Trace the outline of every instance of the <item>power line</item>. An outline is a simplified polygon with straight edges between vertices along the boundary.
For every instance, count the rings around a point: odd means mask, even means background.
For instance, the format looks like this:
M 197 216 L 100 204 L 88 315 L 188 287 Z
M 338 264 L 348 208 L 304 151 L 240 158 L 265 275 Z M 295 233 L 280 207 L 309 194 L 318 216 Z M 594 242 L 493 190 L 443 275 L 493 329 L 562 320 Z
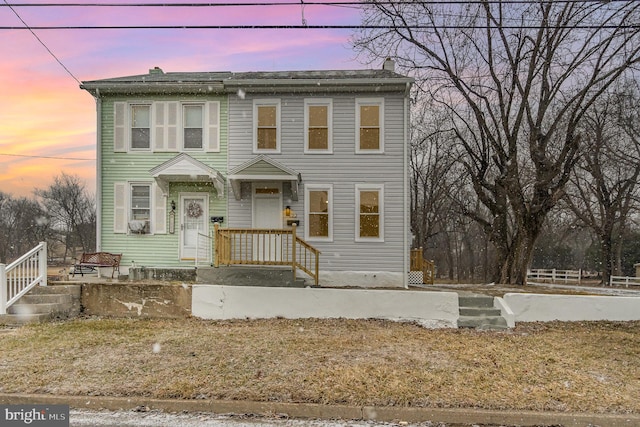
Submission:
M 85 158 L 63 157 L 53 156 L 31 155 L 27 155 L 7 153 L 0 153 L 0 156 L 4 156 L 19 157 L 25 158 L 48 159 L 61 160 L 84 161 L 95 161 L 95 158 Z
M 38 36 L 34 31 L 22 18 L 12 6 L 5 0 L 4 2 L 11 10 L 15 15 L 24 25 L 24 29 L 28 29 L 31 33 L 36 39 L 46 50 L 58 63 L 66 72 L 68 74 L 79 84 L 81 84 L 80 80 L 73 74 L 49 48 Z
M 378 29 L 382 30 L 401 29 L 426 30 L 429 29 L 487 29 L 487 25 L 452 25 L 448 24 L 436 25 L 356 25 L 351 25 L 119 25 L 93 25 L 87 26 L 83 25 L 55 26 L 36 26 L 28 28 L 12 26 L 0 26 L 0 30 L 22 30 L 26 29 L 41 30 L 130 30 L 134 29 L 151 30 L 176 29 L 203 29 L 226 30 L 249 30 L 290 29 L 295 30 L 304 29 L 308 30 L 337 29 Z M 571 26 L 572 29 L 640 29 L 640 23 L 629 25 L 579 25 Z M 545 26 L 536 25 L 526 26 L 517 25 L 507 26 L 503 26 L 499 27 L 506 30 L 530 29 L 534 30 L 539 29 L 550 29 L 559 27 L 551 25 Z
M 223 3 L 198 2 L 192 3 L 19 3 L 7 4 L 7 6 L 22 7 L 256 7 L 287 6 L 300 6 L 302 2 L 298 1 L 288 2 L 245 2 Z M 499 4 L 532 4 L 537 3 L 537 0 L 432 0 L 428 2 L 422 1 L 416 1 L 408 4 Z M 356 6 L 360 7 L 364 4 L 359 1 L 337 1 L 333 2 L 319 1 L 310 1 L 304 0 L 303 5 L 336 6 Z M 604 0 L 553 0 L 557 3 L 602 3 Z M 382 5 L 399 5 L 403 3 L 408 3 L 405 1 L 379 1 L 375 4 Z M 630 0 L 607 0 L 606 3 L 622 3 L 627 2 Z

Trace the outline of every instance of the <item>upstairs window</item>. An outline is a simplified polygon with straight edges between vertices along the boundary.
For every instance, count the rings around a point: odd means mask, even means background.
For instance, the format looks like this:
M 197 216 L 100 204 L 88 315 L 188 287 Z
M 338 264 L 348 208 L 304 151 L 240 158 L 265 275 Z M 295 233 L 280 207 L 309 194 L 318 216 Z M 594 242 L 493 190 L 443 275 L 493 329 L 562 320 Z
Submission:
M 150 130 L 151 122 L 151 105 L 131 105 L 131 150 L 149 150 L 151 146 L 151 134 Z
M 203 116 L 203 105 L 194 105 L 188 104 L 183 106 L 183 145 L 185 150 L 203 150 L 203 125 L 204 121 Z
M 254 125 L 255 130 L 254 143 L 254 150 L 257 152 L 279 152 L 280 146 L 279 144 L 280 134 L 279 124 L 280 120 L 280 102 L 277 100 L 256 100 L 254 104 Z
M 311 99 L 305 99 L 305 153 L 330 153 L 332 150 L 332 104 L 331 100 Z
M 384 241 L 384 204 L 383 187 L 380 185 L 356 185 L 356 205 L 357 209 L 356 216 L 356 241 Z
M 384 130 L 383 126 L 384 108 L 384 104 L 383 99 L 356 99 L 356 121 L 357 125 L 356 134 L 356 153 L 379 153 L 383 152 L 383 140 Z

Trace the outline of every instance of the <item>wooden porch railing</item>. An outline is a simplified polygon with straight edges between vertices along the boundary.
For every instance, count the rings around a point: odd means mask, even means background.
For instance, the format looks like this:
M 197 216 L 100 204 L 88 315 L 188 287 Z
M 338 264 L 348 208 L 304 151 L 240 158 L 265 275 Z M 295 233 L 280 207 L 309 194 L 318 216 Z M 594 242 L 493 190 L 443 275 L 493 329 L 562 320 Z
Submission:
M 43 286 L 47 286 L 47 246 L 46 242 L 41 242 L 38 246 L 7 266 L 0 264 L 0 314 L 6 314 L 7 308 L 13 304 L 30 290 L 37 285 Z
M 428 284 L 434 284 L 435 274 L 435 265 L 433 261 L 428 260 L 424 259 L 423 255 L 423 251 L 422 247 L 417 249 L 412 249 L 410 259 L 410 271 L 422 271 L 423 275 L 423 283 Z
M 292 267 L 294 281 L 296 277 L 296 270 L 300 269 L 312 277 L 316 286 L 319 282 L 319 251 L 297 236 L 295 223 L 291 229 L 256 229 L 234 228 L 220 228 L 218 224 L 214 224 L 214 266 L 225 265 L 287 265 Z

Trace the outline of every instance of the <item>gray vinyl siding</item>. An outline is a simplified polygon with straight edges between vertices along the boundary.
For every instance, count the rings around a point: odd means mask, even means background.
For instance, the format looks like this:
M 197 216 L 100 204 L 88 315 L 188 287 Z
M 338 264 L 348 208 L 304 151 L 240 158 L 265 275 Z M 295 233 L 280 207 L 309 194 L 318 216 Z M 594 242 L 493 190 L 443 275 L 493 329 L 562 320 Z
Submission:
M 99 190 L 102 198 L 101 207 L 101 221 L 100 225 L 101 239 L 100 250 L 123 254 L 122 267 L 130 267 L 134 261 L 137 266 L 170 266 L 183 264 L 179 259 L 180 232 L 179 227 L 179 213 L 176 209 L 176 229 L 174 234 L 168 233 L 168 225 L 166 234 L 114 234 L 114 183 L 119 182 L 129 182 L 154 183 L 149 171 L 153 168 L 177 156 L 180 152 L 132 152 L 126 153 L 114 152 L 114 102 L 132 100 L 124 98 L 111 98 L 102 100 L 101 129 L 101 140 L 98 147 L 102 158 L 99 171 L 101 178 Z M 227 104 L 227 97 L 180 97 L 148 98 L 154 101 L 220 101 L 220 152 L 213 153 L 188 151 L 189 155 L 216 169 L 226 177 L 227 159 L 227 122 L 226 118 Z M 220 199 L 211 185 L 190 183 L 172 183 L 169 188 L 166 211 L 167 221 L 169 221 L 170 201 L 179 202 L 178 191 L 203 192 L 209 194 L 209 216 L 226 216 L 226 197 L 229 190 L 225 189 L 225 197 Z M 193 261 L 186 263 L 192 265 Z
M 299 234 L 304 231 L 305 184 L 333 184 L 333 242 L 308 242 L 322 252 L 320 268 L 325 271 L 385 271 L 403 273 L 409 268 L 405 266 L 404 229 L 404 192 L 406 188 L 404 181 L 404 120 L 406 116 L 404 109 L 404 94 L 373 92 L 369 94 L 279 95 L 270 94 L 264 98 L 281 99 L 281 142 L 280 153 L 266 153 L 268 157 L 302 174 L 302 181 L 298 191 L 299 201 L 292 201 L 285 190 L 283 204 L 291 206 L 301 221 Z M 355 217 L 356 184 L 384 184 L 384 242 L 356 242 Z M 253 96 L 247 93 L 244 99 L 232 96 L 229 100 L 229 169 L 233 168 L 259 155 L 253 152 Z M 304 154 L 304 98 L 331 98 L 333 102 L 333 154 Z M 384 154 L 355 154 L 355 119 L 356 98 L 384 98 Z M 251 227 L 251 192 L 249 187 L 243 190 L 243 200 L 229 199 L 229 227 Z

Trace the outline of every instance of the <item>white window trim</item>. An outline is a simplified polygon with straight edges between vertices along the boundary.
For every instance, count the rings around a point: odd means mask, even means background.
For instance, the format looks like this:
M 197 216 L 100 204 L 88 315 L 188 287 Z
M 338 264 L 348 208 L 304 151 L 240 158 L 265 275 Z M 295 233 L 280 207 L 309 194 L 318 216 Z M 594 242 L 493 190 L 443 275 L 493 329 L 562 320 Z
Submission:
M 333 242 L 333 188 L 333 184 L 306 184 L 305 187 L 304 226 L 305 240 L 309 241 L 328 242 Z M 324 237 L 310 236 L 309 233 L 310 198 L 310 191 L 327 191 L 329 204 L 328 215 L 328 237 Z
M 137 234 L 132 232 L 129 228 L 129 223 L 133 220 L 132 215 L 133 206 L 132 205 L 132 186 L 149 186 L 149 218 L 148 220 L 149 224 L 148 228 L 149 232 L 144 234 L 153 234 L 154 199 L 154 187 L 152 182 L 144 181 L 129 181 L 127 187 L 126 201 L 127 217 L 127 234 Z
M 384 106 L 384 98 L 356 98 L 355 107 L 356 126 L 355 127 L 355 154 L 379 154 L 384 153 L 384 121 L 385 117 Z M 379 107 L 379 135 L 380 137 L 378 150 L 369 150 L 360 148 L 360 106 L 375 105 Z
M 276 98 L 272 98 L 270 99 L 254 99 L 253 104 L 253 154 L 264 153 L 281 153 L 281 100 Z M 276 106 L 276 149 L 258 149 L 257 133 L 258 123 L 258 106 Z
M 330 98 L 304 98 L 304 154 L 333 154 L 333 143 L 332 139 L 333 133 L 333 100 Z M 328 131 L 327 148 L 326 150 L 312 149 L 309 148 L 309 106 L 327 106 L 327 123 Z
M 155 114 L 154 103 L 149 101 L 132 101 L 127 103 L 125 122 L 126 136 L 125 134 L 127 151 L 133 153 L 148 153 L 153 151 L 154 139 L 154 120 Z M 149 148 L 132 148 L 132 140 L 131 136 L 133 128 L 132 116 L 133 106 L 149 106 Z
M 384 184 L 355 184 L 355 242 L 384 242 L 384 226 L 385 222 L 384 199 Z M 379 193 L 379 237 L 362 237 L 359 235 L 360 229 L 360 191 L 370 191 L 376 189 Z
M 205 102 L 195 101 L 191 102 L 187 101 L 180 102 L 180 111 L 181 113 L 179 121 L 179 128 L 180 148 L 182 152 L 204 152 L 207 146 L 208 124 L 208 110 Z M 190 106 L 197 106 L 201 107 L 202 133 L 201 148 L 189 148 L 185 147 L 185 140 L 184 136 L 186 127 L 185 124 L 185 108 Z

